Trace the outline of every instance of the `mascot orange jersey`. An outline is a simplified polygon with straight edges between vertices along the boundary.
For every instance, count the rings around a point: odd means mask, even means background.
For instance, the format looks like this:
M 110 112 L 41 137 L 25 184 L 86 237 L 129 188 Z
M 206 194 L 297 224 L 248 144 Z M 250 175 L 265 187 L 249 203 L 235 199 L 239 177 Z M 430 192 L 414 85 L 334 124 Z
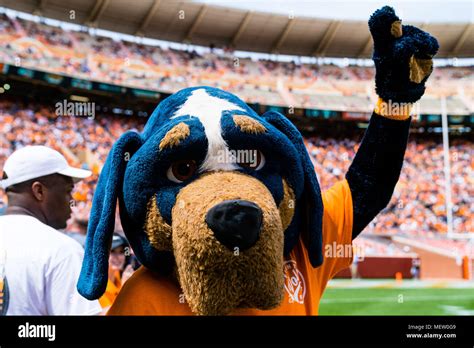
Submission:
M 373 14 L 368 23 L 374 42 L 375 84 L 379 99 L 356 155 L 344 179 L 322 194 L 313 163 L 299 131 L 284 115 L 271 110 L 260 115 L 237 96 L 219 89 L 205 86 L 188 88 L 171 95 L 160 103 L 148 121 L 142 133 L 130 131 L 122 135 L 113 146 L 100 175 L 92 206 L 84 260 L 78 287 L 79 292 L 88 299 L 99 298 L 106 290 L 108 263 L 117 202 L 124 231 L 136 256 L 143 266 L 123 287 L 109 313 L 113 315 L 271 315 L 314 315 L 318 313 L 319 302 L 328 281 L 351 263 L 352 253 L 351 243 L 389 202 L 401 171 L 410 125 L 410 106 L 423 95 L 426 81 L 432 71 L 432 58 L 439 48 L 435 38 L 415 27 L 403 25 L 391 7 L 384 7 Z

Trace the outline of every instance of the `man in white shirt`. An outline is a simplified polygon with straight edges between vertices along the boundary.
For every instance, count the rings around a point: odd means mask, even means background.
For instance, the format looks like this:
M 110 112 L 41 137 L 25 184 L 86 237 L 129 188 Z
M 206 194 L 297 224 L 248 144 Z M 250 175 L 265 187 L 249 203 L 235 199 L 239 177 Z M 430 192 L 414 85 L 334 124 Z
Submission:
M 79 275 L 83 258 L 83 250 L 79 243 L 56 230 L 65 228 L 71 213 L 70 204 L 72 200 L 71 193 L 76 182 L 91 175 L 90 171 L 70 167 L 65 159 L 59 152 L 44 146 L 28 146 L 14 152 L 6 161 L 3 170 L 3 178 L 0 182 L 0 186 L 7 192 L 8 205 L 4 215 L 0 217 L 0 315 L 92 315 L 100 313 L 101 309 L 98 301 L 88 301 L 77 292 L 76 285 Z

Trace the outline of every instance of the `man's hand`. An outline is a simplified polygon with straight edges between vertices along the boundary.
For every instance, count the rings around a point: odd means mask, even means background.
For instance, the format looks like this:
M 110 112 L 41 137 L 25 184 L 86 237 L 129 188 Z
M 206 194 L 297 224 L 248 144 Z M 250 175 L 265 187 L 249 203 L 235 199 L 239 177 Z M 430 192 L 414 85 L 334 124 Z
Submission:
M 374 44 L 373 58 L 376 69 L 375 81 L 377 94 L 386 102 L 407 103 L 413 103 L 420 99 L 425 90 L 425 83 L 432 71 L 432 57 L 437 53 L 439 46 L 437 40 L 427 33 L 413 26 L 403 25 L 391 7 L 386 6 L 374 12 L 369 21 L 369 28 L 373 38 Z

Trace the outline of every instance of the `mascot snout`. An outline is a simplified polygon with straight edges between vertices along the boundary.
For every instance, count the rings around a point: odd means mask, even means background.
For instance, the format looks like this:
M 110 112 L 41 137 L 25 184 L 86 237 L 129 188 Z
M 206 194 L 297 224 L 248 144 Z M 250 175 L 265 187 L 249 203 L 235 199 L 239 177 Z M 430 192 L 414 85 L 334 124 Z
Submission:
M 278 306 L 283 297 L 283 227 L 279 211 L 269 190 L 258 180 L 250 176 L 236 172 L 216 172 L 207 174 L 183 188 L 178 195 L 172 214 L 172 245 L 177 267 L 177 275 L 187 301 L 194 313 L 205 315 L 218 315 L 227 314 L 234 308 L 248 308 L 270 309 Z

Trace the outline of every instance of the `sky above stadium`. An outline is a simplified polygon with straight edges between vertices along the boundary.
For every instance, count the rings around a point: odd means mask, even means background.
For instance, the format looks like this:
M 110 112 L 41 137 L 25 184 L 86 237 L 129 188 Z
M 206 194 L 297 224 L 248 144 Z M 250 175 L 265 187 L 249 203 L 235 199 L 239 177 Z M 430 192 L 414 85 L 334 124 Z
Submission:
M 359 0 L 355 1 L 343 0 L 237 0 L 194 0 L 197 2 L 229 7 L 245 10 L 252 10 L 260 12 L 269 12 L 279 14 L 298 16 L 322 18 L 353 20 L 367 20 L 368 16 L 377 9 L 385 5 L 393 6 L 396 10 L 398 15 L 406 22 L 474 22 L 474 0 L 419 0 L 415 1 L 405 0 Z

